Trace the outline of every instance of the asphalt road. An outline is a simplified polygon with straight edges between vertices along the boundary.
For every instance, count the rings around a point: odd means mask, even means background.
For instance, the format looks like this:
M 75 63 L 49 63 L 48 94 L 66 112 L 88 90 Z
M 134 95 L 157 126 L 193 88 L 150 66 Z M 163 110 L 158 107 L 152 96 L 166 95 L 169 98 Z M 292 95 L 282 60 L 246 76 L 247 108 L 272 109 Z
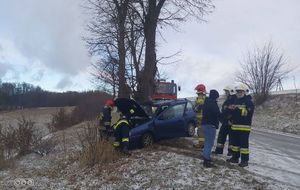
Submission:
M 268 132 L 266 131 L 261 131 L 253 130 L 250 135 L 250 163 L 253 163 L 254 167 L 250 168 L 249 170 L 255 171 L 261 174 L 293 186 L 300 189 L 300 136 L 288 135 Z

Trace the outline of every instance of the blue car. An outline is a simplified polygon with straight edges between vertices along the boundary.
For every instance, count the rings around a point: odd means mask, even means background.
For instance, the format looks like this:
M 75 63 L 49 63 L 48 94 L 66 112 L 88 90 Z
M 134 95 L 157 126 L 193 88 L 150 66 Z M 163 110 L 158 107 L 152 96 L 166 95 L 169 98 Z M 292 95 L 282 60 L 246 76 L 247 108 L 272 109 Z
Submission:
M 163 139 L 181 137 L 189 137 L 194 136 L 195 132 L 196 122 L 196 114 L 194 111 L 192 103 L 189 100 L 183 99 L 164 101 L 157 102 L 142 106 L 133 100 L 124 98 L 119 98 L 115 100 L 115 104 L 119 110 L 122 114 L 131 116 L 130 121 L 132 126 L 129 137 L 130 147 L 134 147 L 138 145 L 145 147 L 150 145 L 154 142 Z

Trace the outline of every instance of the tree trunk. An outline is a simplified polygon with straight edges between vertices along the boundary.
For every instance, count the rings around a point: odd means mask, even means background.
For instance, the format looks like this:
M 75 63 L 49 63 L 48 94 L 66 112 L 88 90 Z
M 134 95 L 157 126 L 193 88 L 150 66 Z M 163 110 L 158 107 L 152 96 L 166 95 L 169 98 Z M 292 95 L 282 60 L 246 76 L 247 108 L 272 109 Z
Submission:
M 158 14 L 157 9 L 156 5 L 156 1 L 150 1 L 149 4 L 149 10 L 148 15 L 147 15 L 145 20 L 144 31 L 146 43 L 145 56 L 145 66 L 141 76 L 140 74 L 140 90 L 139 88 L 140 94 L 140 100 L 138 101 L 144 102 L 148 101 L 151 97 L 154 91 L 154 78 L 157 70 L 156 63 L 157 65 L 156 54 L 156 33 Z

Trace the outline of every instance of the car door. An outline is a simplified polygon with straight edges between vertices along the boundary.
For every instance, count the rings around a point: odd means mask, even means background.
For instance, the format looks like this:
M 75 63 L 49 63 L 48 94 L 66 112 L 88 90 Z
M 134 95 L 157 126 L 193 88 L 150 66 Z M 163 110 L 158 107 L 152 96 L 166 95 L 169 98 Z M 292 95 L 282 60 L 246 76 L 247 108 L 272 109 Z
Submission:
M 185 103 L 181 103 L 174 105 L 170 106 L 163 112 L 158 117 L 155 121 L 155 131 L 156 135 L 160 138 L 170 138 L 175 137 L 182 136 L 182 133 L 184 133 L 184 120 L 183 116 L 185 108 Z

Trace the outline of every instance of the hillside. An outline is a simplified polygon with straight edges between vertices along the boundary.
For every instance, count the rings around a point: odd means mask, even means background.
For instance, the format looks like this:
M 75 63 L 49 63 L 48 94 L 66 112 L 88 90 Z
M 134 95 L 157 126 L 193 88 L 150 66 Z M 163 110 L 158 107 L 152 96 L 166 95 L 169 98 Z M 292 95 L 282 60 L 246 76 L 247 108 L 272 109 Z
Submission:
M 0 189 L 10 189 L 15 188 L 16 180 L 23 179 L 33 179 L 34 186 L 20 186 L 23 188 L 31 187 L 34 189 L 271 189 L 296 189 L 299 187 L 292 185 L 298 183 L 288 183 L 266 175 L 263 175 L 256 171 L 262 155 L 265 156 L 265 153 L 261 152 L 261 148 L 254 143 L 250 143 L 255 149 L 256 159 L 249 166 L 254 168 L 251 170 L 240 168 L 234 165 L 230 165 L 225 162 L 226 156 L 214 157 L 217 167 L 213 169 L 203 169 L 201 156 L 200 152 L 192 148 L 192 144 L 196 142 L 196 138 L 183 138 L 163 141 L 150 148 L 145 149 L 133 150 L 131 156 L 128 157 L 122 156 L 112 163 L 104 164 L 100 164 L 93 167 L 84 167 L 80 165 L 80 161 L 81 147 L 78 135 L 83 133 L 82 129 L 90 123 L 84 122 L 62 131 L 58 131 L 47 135 L 42 139 L 46 142 L 50 140 L 53 144 L 53 150 L 48 154 L 43 156 L 33 153 L 31 153 L 17 159 L 13 168 L 0 171 Z M 43 131 L 47 131 L 47 123 L 51 118 L 51 114 L 55 113 L 57 109 L 51 108 L 31 109 L 25 111 L 30 118 L 37 123 L 39 127 Z M 21 111 L 17 111 L 1 114 L 2 120 L 7 122 L 13 121 L 25 113 Z
M 299 94 L 297 99 L 295 94 L 285 94 L 283 95 L 272 95 L 263 105 L 256 107 L 253 120 L 253 126 L 256 128 L 262 128 L 274 130 L 296 134 L 300 134 L 300 98 Z

